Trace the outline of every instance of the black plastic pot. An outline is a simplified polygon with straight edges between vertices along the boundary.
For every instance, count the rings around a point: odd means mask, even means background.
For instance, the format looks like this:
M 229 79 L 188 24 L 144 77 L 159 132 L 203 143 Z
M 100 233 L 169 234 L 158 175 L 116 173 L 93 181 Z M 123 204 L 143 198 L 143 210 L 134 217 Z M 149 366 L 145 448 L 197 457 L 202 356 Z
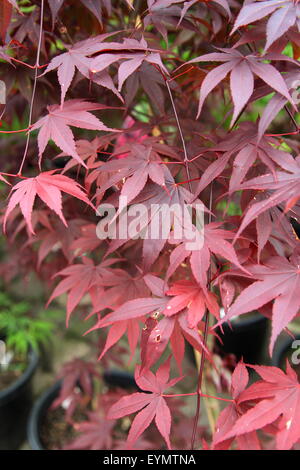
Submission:
M 217 338 L 215 342 L 215 351 L 221 355 L 234 354 L 237 360 L 239 360 L 243 357 L 244 362 L 251 364 L 262 364 L 266 355 L 266 351 L 268 330 L 268 319 L 257 312 L 252 316 L 244 318 L 241 316 L 238 322 L 225 323 L 222 325 L 223 331 L 219 328 L 216 331 L 222 341 L 222 344 Z
M 51 405 L 58 396 L 61 385 L 61 381 L 58 381 L 51 387 L 44 392 L 38 399 L 35 403 L 33 407 L 29 416 L 27 427 L 27 439 L 30 446 L 32 450 L 45 450 L 40 438 L 40 431 L 43 420 L 47 412 Z
M 133 374 L 124 371 L 113 369 L 104 372 L 103 377 L 104 380 L 108 386 L 121 387 L 119 388 L 127 389 L 134 388 L 138 389 L 139 388 L 136 383 Z
M 53 401 L 57 398 L 61 385 L 61 381 L 58 381 L 51 387 L 45 391 L 35 403 L 32 409 L 28 420 L 27 431 L 27 440 L 32 450 L 45 450 L 40 438 L 42 422 Z M 104 373 L 103 378 L 108 386 L 114 386 L 124 388 L 137 388 L 133 375 L 126 372 L 115 370 L 109 370 Z
M 295 338 L 289 337 L 279 340 L 274 349 L 272 357 L 272 365 L 281 368 L 285 369 L 286 365 L 285 363 L 285 359 L 288 359 L 292 366 L 294 360 L 300 360 L 300 355 L 295 355 L 299 357 L 292 358 L 296 351 L 300 346 L 300 334 L 295 336 Z M 298 341 L 297 348 L 293 347 L 294 340 Z
M 28 354 L 29 363 L 27 368 L 24 372 L 15 382 L 5 389 L 0 392 L 0 450 L 17 450 L 25 439 L 26 437 L 26 426 L 31 406 L 33 402 L 32 383 L 32 379 L 38 364 L 38 355 L 32 350 Z

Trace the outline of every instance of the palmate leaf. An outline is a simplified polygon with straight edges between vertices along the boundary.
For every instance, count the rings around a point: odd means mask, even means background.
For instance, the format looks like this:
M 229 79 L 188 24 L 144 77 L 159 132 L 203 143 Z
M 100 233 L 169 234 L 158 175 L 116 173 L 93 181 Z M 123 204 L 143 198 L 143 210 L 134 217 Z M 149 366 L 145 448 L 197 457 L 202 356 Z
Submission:
M 172 286 L 166 293 L 168 295 L 173 297 L 167 304 L 163 312 L 164 315 L 171 316 L 183 310 L 187 309 L 187 315 L 186 313 L 188 327 L 192 329 L 197 329 L 198 325 L 202 319 L 207 308 L 218 320 L 220 318 L 219 311 L 219 307 L 215 295 L 211 292 L 207 292 L 200 287 L 195 281 L 184 280 L 174 283 Z
M 104 292 L 104 286 L 108 284 L 111 285 L 114 281 L 114 270 L 110 268 L 111 265 L 121 260 L 117 258 L 111 258 L 103 261 L 98 265 L 95 266 L 92 260 L 86 257 L 82 257 L 82 263 L 71 265 L 56 274 L 55 276 L 63 276 L 65 277 L 56 287 L 48 301 L 47 306 L 53 300 L 64 293 L 68 293 L 66 325 L 68 325 L 69 319 L 72 312 L 79 303 L 85 294 L 89 293 L 93 302 L 95 294 L 99 288 Z
M 218 324 L 222 323 L 229 320 L 235 316 L 241 315 L 251 311 L 256 310 L 274 300 L 272 311 L 272 331 L 269 349 L 271 355 L 277 338 L 280 333 L 298 313 L 300 308 L 300 299 L 298 294 L 300 287 L 300 256 L 296 253 L 288 260 L 283 257 L 272 257 L 267 260 L 264 265 L 252 265 L 247 268 L 253 276 L 257 280 L 248 287 L 244 289 L 234 302 L 229 308 L 227 313 Z
M 136 393 L 123 397 L 109 409 L 107 419 L 118 419 L 140 410 L 133 420 L 127 439 L 127 449 L 131 449 L 134 444 L 151 423 L 153 418 L 160 433 L 166 442 L 168 449 L 171 449 L 170 437 L 171 425 L 171 414 L 165 399 L 162 396 L 165 389 L 170 387 L 179 381 L 181 377 L 169 380 L 170 364 L 170 358 L 160 366 L 155 375 L 149 370 L 143 371 L 143 375 L 140 375 L 140 367 L 136 366 L 135 379 L 137 384 L 141 389 L 152 393 Z
M 113 312 L 100 319 L 86 334 L 97 329 L 110 326 L 105 345 L 99 358 L 100 360 L 108 350 L 127 332 L 129 345 L 132 357 L 136 349 L 139 337 L 140 337 L 140 325 L 146 314 L 153 313 L 163 309 L 166 304 L 166 299 L 148 298 L 139 297 L 141 298 L 133 298 L 124 302 Z M 123 298 L 130 297 L 127 293 Z M 110 289 L 105 293 L 109 293 Z M 138 295 L 138 291 L 135 295 L 134 296 Z M 98 309 L 98 304 L 96 304 Z
M 278 93 L 275 94 L 270 100 L 264 109 L 259 122 L 258 129 L 258 134 L 257 139 L 258 141 L 262 138 L 264 133 L 272 121 L 277 115 L 282 108 L 286 105 L 287 101 L 285 97 Z M 297 70 L 285 73 L 284 79 L 290 92 L 294 91 L 295 84 L 299 78 L 299 71 Z
M 128 215 L 128 226 L 132 228 L 132 224 L 134 223 L 136 230 L 135 236 L 143 238 L 143 269 L 148 270 L 158 257 L 160 252 L 163 250 L 175 223 L 181 233 L 191 233 L 194 227 L 191 213 L 188 209 L 189 204 L 194 207 L 198 206 L 206 210 L 199 198 L 194 200 L 193 195 L 182 185 L 178 185 L 166 165 L 161 165 L 164 171 L 165 185 L 161 186 L 155 183 L 148 182 L 140 193 L 130 202 L 138 207 L 138 217 Z M 107 255 L 116 250 L 130 239 L 129 232 L 126 236 L 114 239 L 110 244 Z M 157 180 L 159 175 L 152 172 L 150 177 Z M 122 222 L 117 225 L 116 234 L 121 233 L 122 228 L 118 227 Z M 148 235 L 144 236 L 147 231 Z
M 211 253 L 226 259 L 242 269 L 244 269 L 241 265 L 238 259 L 232 244 L 226 240 L 234 238 L 234 233 L 220 228 L 222 224 L 217 222 L 204 225 L 203 230 L 203 245 L 198 249 L 188 250 L 188 240 L 181 240 L 181 243 L 175 248 L 173 250 L 170 256 L 170 263 L 166 275 L 167 280 L 171 276 L 185 259 L 189 257 L 192 270 L 195 278 L 201 287 L 207 292 L 207 272 L 211 263 Z M 179 240 L 177 240 L 172 236 L 169 241 L 172 243 L 178 243 Z
M 125 88 L 126 88 L 125 96 L 124 96 L 126 105 L 129 106 L 133 101 L 140 88 L 142 88 L 156 108 L 162 115 L 164 111 L 164 105 L 165 97 L 163 91 L 165 87 L 165 83 L 163 78 L 159 71 L 154 68 L 151 64 L 144 62 L 139 69 L 127 79 Z M 170 86 L 172 87 L 173 82 L 170 82 Z
M 255 383 L 245 390 L 240 393 L 236 401 L 239 406 L 247 402 L 251 403 L 254 401 L 255 405 L 242 415 L 238 419 L 230 430 L 225 434 L 224 439 L 229 438 L 261 429 L 277 420 L 276 445 L 277 450 L 289 450 L 299 440 L 300 436 L 299 416 L 300 410 L 300 386 L 296 373 L 287 361 L 287 368 L 285 373 L 280 369 L 276 367 L 260 366 L 250 366 L 260 375 L 262 380 Z
M 111 131 L 118 132 L 116 130 L 106 127 L 101 121 L 87 111 L 103 109 L 111 109 L 104 105 L 88 102 L 81 99 L 76 99 L 65 102 L 63 106 L 53 105 L 47 107 L 48 111 L 47 115 L 37 121 L 31 128 L 31 130 L 39 129 L 38 139 L 39 155 L 39 164 L 41 161 L 42 155 L 49 140 L 52 139 L 59 148 L 68 155 L 72 156 L 73 158 L 86 167 L 86 165 L 78 154 L 76 148 L 74 137 L 72 132 L 68 126 L 78 127 L 83 129 L 87 129 L 103 131 Z
M 68 50 L 64 53 L 58 55 L 53 58 L 41 76 L 42 76 L 53 70 L 57 69 L 58 78 L 61 89 L 61 106 L 62 106 L 67 92 L 73 79 L 76 69 L 85 77 L 90 80 L 111 90 L 122 100 L 121 96 L 118 92 L 109 74 L 105 71 L 99 74 L 91 74 L 90 68 L 92 60 L 89 56 L 104 49 L 105 50 L 114 50 L 121 45 L 118 43 L 103 42 L 108 38 L 117 33 L 116 31 L 112 33 L 107 33 L 85 40 L 78 42 L 70 47 L 71 46 L 66 46 Z
M 229 191 L 233 191 L 241 189 L 241 184 L 254 164 L 258 159 L 272 174 L 271 178 L 275 180 L 277 166 L 290 172 L 298 172 L 298 166 L 297 162 L 290 153 L 274 148 L 278 141 L 271 137 L 265 136 L 261 136 L 261 127 L 249 122 L 242 122 L 237 130 L 209 150 L 215 152 L 218 157 L 205 169 L 202 175 L 195 191 L 197 195 L 202 191 L 215 179 L 224 172 L 231 159 L 233 159 L 233 164 L 231 168 Z
M 267 40 L 265 46 L 265 50 L 269 49 L 272 44 L 292 27 L 296 22 L 299 30 L 300 8 L 299 3 L 292 0 L 270 0 L 266 1 L 255 1 L 244 5 L 238 15 L 231 33 L 232 34 L 239 28 L 254 22 L 263 18 L 266 16 L 271 14 L 270 18 L 268 19 L 266 31 L 267 35 Z
M 67 223 L 62 212 L 62 200 L 61 193 L 62 191 L 76 198 L 81 200 L 92 207 L 93 206 L 87 197 L 85 193 L 75 181 L 63 175 L 59 175 L 55 174 L 55 170 L 40 173 L 37 177 L 27 178 L 18 183 L 12 187 L 12 194 L 8 203 L 4 218 L 3 225 L 5 231 L 7 219 L 17 205 L 19 205 L 30 232 L 34 233 L 31 219 L 34 202 L 37 195 L 49 208 L 55 212 L 67 227 Z
M 125 38 L 122 43 L 118 42 L 103 42 L 109 37 L 119 32 L 106 33 L 84 41 L 79 42 L 71 47 L 68 47 L 68 51 L 53 58 L 43 74 L 43 75 L 57 68 L 58 78 L 61 88 L 61 106 L 63 104 L 66 93 L 72 81 L 76 68 L 84 76 L 90 80 L 113 91 L 122 101 L 123 99 L 119 93 L 126 79 L 134 73 L 140 66 L 144 62 L 156 65 L 168 75 L 168 71 L 164 66 L 161 60 L 159 53 L 148 47 L 147 43 L 143 38 L 139 41 L 131 38 Z M 117 64 L 119 61 L 123 61 L 119 66 L 118 75 L 119 85 L 117 90 L 111 77 L 108 72 L 109 67 L 113 64 Z M 97 52 L 100 55 L 94 56 Z M 94 58 L 90 58 L 91 54 Z
M 166 176 L 159 153 L 155 150 L 155 146 L 135 143 L 120 146 L 114 154 L 117 158 L 109 161 L 101 166 L 98 171 L 102 173 L 113 173 L 113 176 L 100 188 L 103 192 L 120 181 L 125 180 L 120 193 L 120 197 L 126 198 L 128 204 L 140 193 L 145 186 L 149 177 L 155 183 L 165 188 L 165 180 Z M 121 159 L 117 157 L 126 152 L 126 159 Z M 119 211 L 125 208 L 119 204 Z
M 237 421 L 245 410 L 242 406 L 238 406 L 238 401 L 240 394 L 246 389 L 249 379 L 249 374 L 244 362 L 239 362 L 234 371 L 231 378 L 231 393 L 233 398 L 233 402 L 220 412 L 216 425 L 216 430 L 213 436 L 213 441 L 212 446 L 214 450 L 228 450 L 234 438 L 233 436 L 228 438 L 227 437 Z M 261 448 L 255 429 L 253 431 L 242 433 L 237 437 L 238 446 L 240 450 L 260 450 Z
M 58 397 L 54 401 L 52 406 L 57 407 L 61 405 L 64 401 L 71 397 L 74 392 L 75 388 L 79 385 L 83 394 L 91 400 L 93 393 L 93 377 L 97 376 L 99 375 L 97 371 L 93 362 L 88 362 L 82 359 L 76 358 L 64 364 L 58 378 L 63 379 L 61 388 Z
M 105 450 L 103 449 L 112 450 L 113 441 L 112 432 L 115 425 L 115 420 L 108 420 L 101 416 L 96 412 L 88 412 L 88 420 L 81 422 L 76 425 L 76 429 L 80 434 L 73 442 L 64 446 L 64 450 Z
M 250 189 L 267 191 L 272 194 L 265 199 L 252 205 L 247 211 L 239 228 L 235 238 L 237 238 L 244 229 L 256 218 L 261 214 L 273 207 L 285 202 L 285 212 L 287 212 L 296 205 L 297 202 L 300 198 L 300 190 L 299 186 L 300 178 L 300 160 L 298 156 L 296 159 L 292 161 L 292 166 L 288 164 L 290 173 L 281 172 L 279 171 L 275 172 L 275 175 L 271 174 L 262 175 L 247 181 L 238 186 L 236 189 Z
M 231 127 L 249 100 L 254 90 L 254 76 L 258 77 L 270 86 L 274 90 L 286 98 L 296 108 L 283 77 L 277 69 L 271 65 L 263 62 L 269 56 L 260 57 L 254 54 L 250 54 L 245 56 L 235 48 L 217 48 L 220 52 L 206 54 L 195 58 L 186 63 L 188 64 L 198 62 L 225 62 L 222 64 L 212 69 L 206 76 L 201 85 L 200 92 L 200 97 L 197 117 L 199 117 L 205 100 L 208 94 L 230 73 L 230 89 L 234 105 L 234 112 L 232 118 Z M 280 60 L 287 60 L 283 56 Z M 299 66 L 297 62 L 290 59 L 292 61 Z
M 36 236 L 27 243 L 30 244 L 34 244 L 38 241 L 40 241 L 38 252 L 37 268 L 39 269 L 42 263 L 49 253 L 59 250 L 60 249 L 70 264 L 75 256 L 72 244 L 81 234 L 81 228 L 87 223 L 81 219 L 71 219 L 68 223 L 67 227 L 57 218 L 52 225 L 43 227 L 45 228 L 36 232 Z
M 110 286 L 104 291 L 99 287 L 93 294 L 93 309 L 86 319 L 90 318 L 92 315 L 105 309 L 116 309 L 114 312 L 99 320 L 86 334 L 103 326 L 110 326 L 104 347 L 99 357 L 99 361 L 107 352 L 126 332 L 132 358 L 134 356 L 140 334 L 140 324 L 143 317 L 143 309 L 141 303 L 138 312 L 134 309 L 135 301 L 141 299 L 145 296 L 149 295 L 149 289 L 146 284 L 145 280 L 145 276 L 140 275 L 134 276 L 121 269 L 114 269 L 113 274 L 105 279 L 105 287 Z M 104 320 L 115 313 L 114 320 L 105 322 Z M 122 309 L 125 305 L 127 310 L 125 315 Z M 133 312 L 130 314 L 132 308 Z
M 144 321 L 141 342 L 142 368 L 149 367 L 160 358 L 170 340 L 170 344 L 180 371 L 185 349 L 184 338 L 198 351 L 204 349 L 209 357 L 209 353 L 202 340 L 201 333 L 203 326 L 201 319 L 201 312 L 197 311 L 199 303 L 192 301 L 197 300 L 197 295 L 201 297 L 213 314 L 218 318 L 218 307 L 212 294 L 203 294 L 200 287 L 190 282 L 184 288 L 186 293 L 185 302 L 175 311 L 166 308 L 171 299 L 166 293 L 167 285 L 163 280 L 151 274 L 146 274 L 143 279 L 155 297 L 141 297 L 126 301 L 114 311 L 101 318 L 89 331 L 109 326 L 110 328 L 105 347 L 101 354 L 101 358 L 109 348 L 124 334 L 127 328 L 130 342 L 136 346 L 138 337 L 135 338 L 134 333 L 139 334 L 138 324 Z M 189 314 L 193 322 L 189 325 L 188 320 Z M 156 320 L 162 313 L 163 319 Z M 134 351 L 131 347 L 132 355 Z M 195 317 L 191 313 L 195 313 Z

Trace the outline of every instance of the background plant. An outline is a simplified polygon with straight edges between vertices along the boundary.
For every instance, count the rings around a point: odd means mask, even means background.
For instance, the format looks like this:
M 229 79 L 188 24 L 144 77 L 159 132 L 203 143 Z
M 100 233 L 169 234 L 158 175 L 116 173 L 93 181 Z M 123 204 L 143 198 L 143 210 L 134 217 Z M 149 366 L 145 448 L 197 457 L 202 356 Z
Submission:
M 30 348 L 38 350 L 41 345 L 45 345 L 50 341 L 54 327 L 53 322 L 39 317 L 34 317 L 30 311 L 30 305 L 27 301 L 17 302 L 4 293 L 0 293 L 0 330 L 1 334 L 5 339 L 6 347 L 14 353 L 19 359 L 22 358 L 26 361 L 26 357 Z

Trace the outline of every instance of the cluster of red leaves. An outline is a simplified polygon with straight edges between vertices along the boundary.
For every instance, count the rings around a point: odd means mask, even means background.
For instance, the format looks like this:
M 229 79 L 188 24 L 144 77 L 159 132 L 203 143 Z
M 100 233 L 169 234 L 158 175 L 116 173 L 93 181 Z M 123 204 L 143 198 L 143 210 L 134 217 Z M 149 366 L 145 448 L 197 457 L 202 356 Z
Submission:
M 139 351 L 142 364 L 136 368 L 136 382 L 143 391 L 121 399 L 111 407 L 106 418 L 90 414 L 90 423 L 81 425 L 81 430 L 92 438 L 97 427 L 107 425 L 107 434 L 112 428 L 107 419 L 117 419 L 138 411 L 128 435 L 127 446 L 132 448 L 153 420 L 170 449 L 171 415 L 163 392 L 180 379 L 169 380 L 170 360 L 157 367 L 163 353 L 171 351 L 181 375 L 186 341 L 215 365 L 207 345 L 207 335 L 215 335 L 215 327 L 239 315 L 269 306 L 272 331 L 269 350 L 271 355 L 278 336 L 299 313 L 300 303 L 298 292 L 300 269 L 299 241 L 290 222 L 300 218 L 299 158 L 298 127 L 296 122 L 297 102 L 296 89 L 299 83 L 299 3 L 291 0 L 250 1 L 243 6 L 233 0 L 215 0 L 208 2 L 173 0 L 147 0 L 147 11 L 134 10 L 135 2 L 48 0 L 41 22 L 37 1 L 30 13 L 18 9 L 15 1 L 5 0 L 1 5 L 4 14 L 0 24 L 2 44 L 0 56 L 11 72 L 0 74 L 6 84 L 8 99 L 3 119 L 12 125 L 12 112 L 31 99 L 28 89 L 33 91 L 35 107 L 30 106 L 29 138 L 37 130 L 37 144 L 26 145 L 24 163 L 9 155 L 0 174 L 1 181 L 12 185 L 7 206 L 3 212 L 4 229 L 10 241 L 20 240 L 17 249 L 29 252 L 27 270 L 33 269 L 44 279 L 63 277 L 54 289 L 49 301 L 67 293 L 67 321 L 86 295 L 90 297 L 92 308 L 86 317 L 96 316 L 95 325 L 89 331 L 108 329 L 100 359 L 127 334 L 131 358 Z M 299 384 L 289 364 L 286 373 L 268 366 L 252 366 L 263 379 L 247 388 L 248 372 L 241 362 L 232 377 L 232 402 L 220 415 L 211 448 L 226 448 L 257 449 L 263 447 L 255 432 L 261 430 L 274 436 L 278 449 L 289 449 L 300 439 L 300 427 L 297 421 Z M 140 236 L 149 226 L 154 208 L 178 206 L 186 216 L 186 207 L 202 203 L 205 216 L 202 244 L 195 250 L 190 249 L 187 238 L 175 238 L 174 225 L 196 230 L 193 210 L 187 217 L 160 218 L 156 228 L 159 233 L 164 228 L 164 237 L 102 240 L 97 237 L 97 215 L 94 204 L 101 201 L 113 204 L 119 215 L 124 209 L 125 196 L 129 206 L 142 203 L 144 212 L 139 227 Z M 267 129 L 276 129 L 276 118 L 282 109 L 295 127 L 272 134 L 266 134 Z M 218 201 L 227 197 L 240 209 L 234 217 L 220 211 Z M 217 129 L 213 109 L 219 107 L 221 93 L 225 99 L 227 115 Z M 77 381 L 87 388 L 85 372 L 79 367 L 62 395 L 67 395 Z M 257 121 L 250 116 L 253 104 L 273 93 Z M 81 28 L 74 26 L 67 13 L 73 8 L 73 16 L 89 11 Z M 101 436 L 96 446 L 109 447 L 112 443 Z M 213 327 L 207 327 L 208 315 L 212 315 L 218 323 Z M 33 76 L 31 62 L 44 70 Z M 35 48 L 45 61 L 45 67 L 39 65 Z M 70 127 L 79 129 L 80 139 L 76 140 Z M 53 142 L 63 153 L 58 155 L 48 141 Z M 102 132 L 89 141 L 89 131 Z M 76 443 L 81 448 L 89 447 L 84 439 Z M 104 123 L 90 111 L 103 113 Z M 286 53 L 286 45 L 292 46 L 293 55 Z M 1 270 L 9 272 L 10 267 L 3 262 Z M 223 123 L 231 115 L 229 128 Z M 65 193 L 64 213 L 61 193 Z M 220 318 L 222 306 L 227 314 Z

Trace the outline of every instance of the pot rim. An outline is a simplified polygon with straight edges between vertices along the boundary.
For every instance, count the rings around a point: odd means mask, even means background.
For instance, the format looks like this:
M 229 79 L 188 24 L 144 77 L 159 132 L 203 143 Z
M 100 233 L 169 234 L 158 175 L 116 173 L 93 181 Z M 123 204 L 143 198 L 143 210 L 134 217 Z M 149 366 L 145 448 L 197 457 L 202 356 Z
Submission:
M 240 316 L 242 320 L 238 321 L 234 321 L 234 319 L 229 320 L 228 322 L 224 322 L 222 325 L 223 328 L 229 328 L 231 332 L 232 331 L 241 331 L 253 326 L 263 324 L 268 322 L 268 318 L 263 315 L 259 312 L 257 311 L 253 311 L 253 315 L 243 319 L 243 315 Z
M 27 439 L 30 446 L 32 450 L 46 450 L 43 445 L 40 439 L 40 427 L 41 421 L 46 411 L 47 411 L 58 394 L 60 388 L 62 383 L 63 379 L 60 379 L 51 386 L 46 389 L 37 399 L 34 404 L 31 410 L 28 418 L 27 429 Z M 127 378 L 131 380 L 135 378 L 131 373 L 117 369 L 107 369 L 103 375 L 103 380 L 108 384 L 107 378 L 107 374 L 112 373 L 116 375 L 116 376 L 121 375 L 121 379 Z
M 38 398 L 35 402 L 31 410 L 28 418 L 27 429 L 27 439 L 30 446 L 32 450 L 46 450 L 43 445 L 40 439 L 40 430 L 41 420 L 48 409 L 51 405 L 58 393 L 61 386 L 62 380 L 58 380 L 58 381 L 44 391 Z
M 20 377 L 19 377 L 10 385 L 6 388 L 0 392 L 0 406 L 1 406 L 8 402 L 12 400 L 17 393 L 19 389 L 23 387 L 31 378 L 35 371 L 38 365 L 39 358 L 37 353 L 34 349 L 30 349 L 28 354 L 29 362 L 28 366 Z

